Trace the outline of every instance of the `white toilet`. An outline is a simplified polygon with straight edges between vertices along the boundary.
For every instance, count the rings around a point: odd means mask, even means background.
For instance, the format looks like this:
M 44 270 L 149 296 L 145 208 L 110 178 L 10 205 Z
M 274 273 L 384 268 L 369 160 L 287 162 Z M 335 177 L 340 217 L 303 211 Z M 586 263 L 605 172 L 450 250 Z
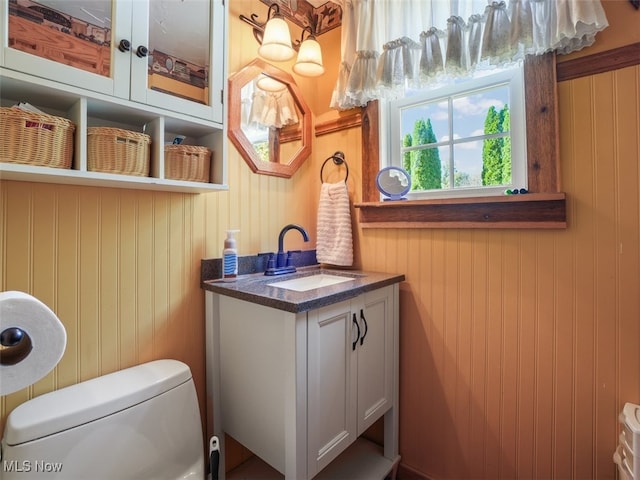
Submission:
M 194 383 L 188 366 L 176 360 L 158 360 L 116 372 L 39 396 L 20 405 L 9 414 L 4 431 L 0 464 L 0 479 L 7 479 L 119 479 L 145 480 L 152 479 L 204 479 L 205 465 L 201 421 Z

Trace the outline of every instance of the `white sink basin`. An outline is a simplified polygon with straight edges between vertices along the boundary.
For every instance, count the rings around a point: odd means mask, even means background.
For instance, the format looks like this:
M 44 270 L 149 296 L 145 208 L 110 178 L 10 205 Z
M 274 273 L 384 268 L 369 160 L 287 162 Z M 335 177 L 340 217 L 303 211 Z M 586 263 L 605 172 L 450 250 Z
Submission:
M 318 274 L 313 275 L 266 284 L 270 286 L 287 289 L 301 292 L 333 285 L 354 280 L 353 278 L 328 274 Z

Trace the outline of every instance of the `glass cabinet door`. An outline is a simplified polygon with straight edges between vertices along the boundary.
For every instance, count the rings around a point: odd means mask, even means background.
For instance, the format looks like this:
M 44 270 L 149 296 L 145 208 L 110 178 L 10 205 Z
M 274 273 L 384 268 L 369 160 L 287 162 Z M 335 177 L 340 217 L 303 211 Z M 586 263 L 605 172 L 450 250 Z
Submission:
M 139 102 L 211 120 L 222 122 L 221 94 L 222 86 L 222 68 L 212 71 L 212 65 L 223 65 L 223 12 L 222 0 L 151 0 L 147 2 L 139 1 L 133 2 L 132 62 L 131 99 Z
M 129 61 L 124 62 L 114 57 L 119 50 L 113 48 L 116 24 L 118 29 L 130 29 L 130 4 L 125 0 L 117 10 L 111 0 L 79 0 L 71 1 L 49 0 L 9 0 L 3 3 L 3 15 L 7 16 L 7 27 L 6 36 L 3 40 L 4 66 L 29 74 L 111 95 L 128 96 Z
M 222 123 L 222 93 L 224 85 L 224 51 L 225 7 L 222 0 L 9 0 L 3 1 L 0 13 L 0 23 L 8 26 L 2 38 L 1 66 L 46 79 L 169 110 L 173 112 Z

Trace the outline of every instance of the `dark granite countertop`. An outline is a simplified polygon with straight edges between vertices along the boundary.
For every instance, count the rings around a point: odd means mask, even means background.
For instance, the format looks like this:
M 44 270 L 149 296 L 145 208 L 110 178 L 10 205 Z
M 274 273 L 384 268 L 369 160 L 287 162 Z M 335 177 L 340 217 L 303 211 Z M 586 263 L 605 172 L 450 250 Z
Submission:
M 404 275 L 352 270 L 322 269 L 318 265 L 299 268 L 296 273 L 274 276 L 266 276 L 261 273 L 256 273 L 238 276 L 235 282 L 224 282 L 219 279 L 202 281 L 202 288 L 209 291 L 266 306 L 294 313 L 305 312 L 355 297 L 365 292 L 374 290 L 385 286 L 404 281 Z M 353 278 L 354 280 L 301 292 L 268 285 L 268 284 L 316 274 L 320 272 Z

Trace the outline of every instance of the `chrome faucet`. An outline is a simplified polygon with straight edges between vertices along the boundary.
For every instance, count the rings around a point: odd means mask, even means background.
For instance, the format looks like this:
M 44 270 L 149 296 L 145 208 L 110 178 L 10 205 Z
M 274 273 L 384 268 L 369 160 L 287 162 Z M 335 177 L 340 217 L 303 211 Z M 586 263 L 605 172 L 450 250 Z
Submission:
M 284 227 L 279 234 L 278 241 L 278 251 L 274 258 L 276 259 L 271 258 L 265 271 L 265 275 L 276 275 L 295 272 L 296 269 L 292 261 L 292 255 L 293 251 L 284 252 L 284 235 L 290 230 L 298 230 L 301 234 L 305 242 L 309 242 L 309 236 L 306 230 L 301 226 L 294 224 L 289 224 Z

